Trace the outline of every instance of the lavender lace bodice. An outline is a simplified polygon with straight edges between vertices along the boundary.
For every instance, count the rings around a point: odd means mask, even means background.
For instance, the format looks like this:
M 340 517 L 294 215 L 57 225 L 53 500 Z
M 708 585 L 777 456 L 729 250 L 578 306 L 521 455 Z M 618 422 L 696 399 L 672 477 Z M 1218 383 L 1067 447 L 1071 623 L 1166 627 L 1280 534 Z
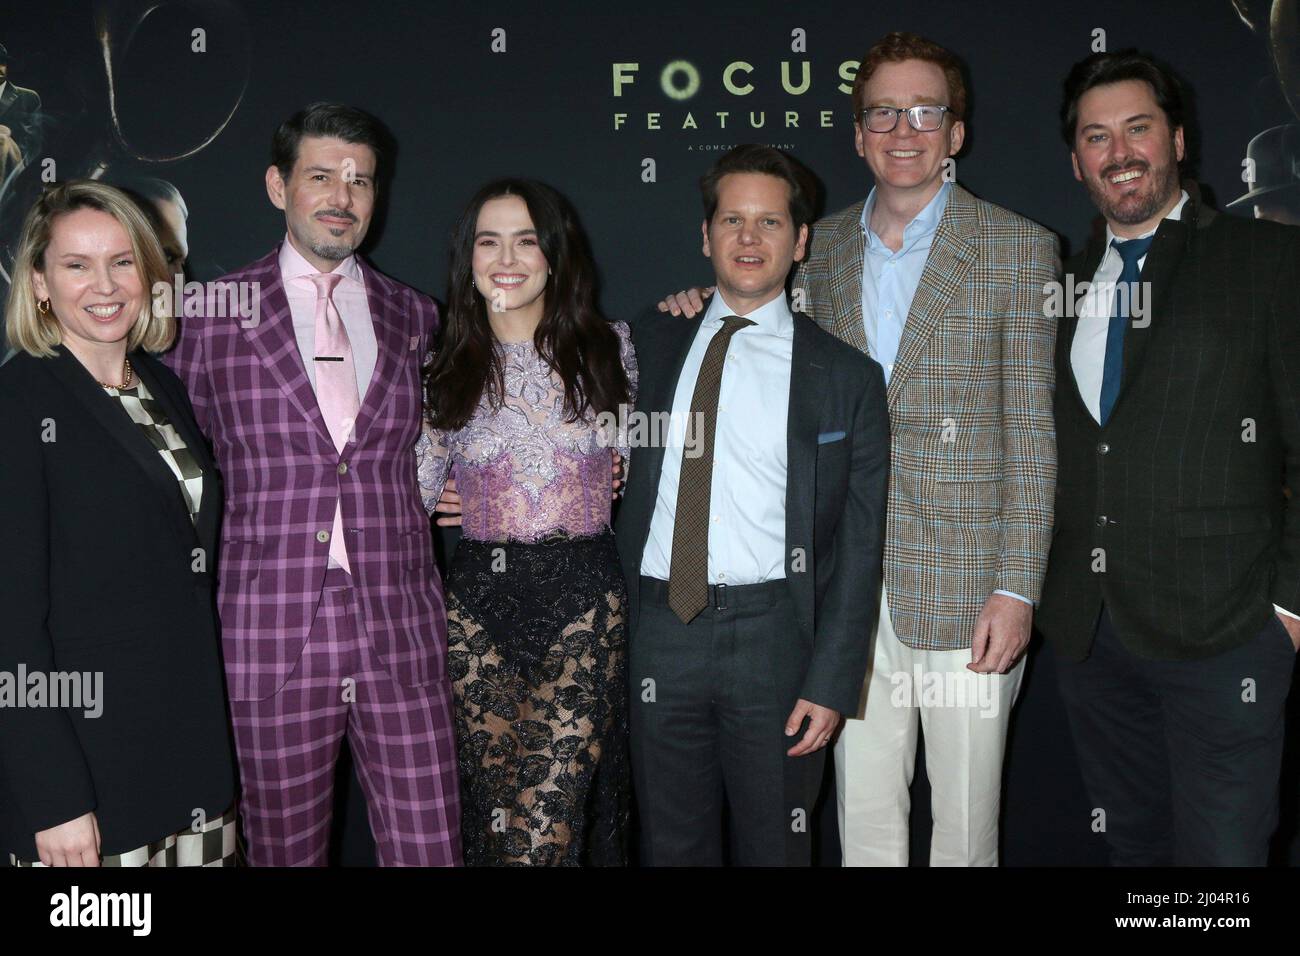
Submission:
M 625 416 L 619 416 L 619 427 L 603 435 L 592 412 L 575 421 L 566 421 L 563 384 L 529 342 L 498 343 L 503 359 L 504 399 L 501 408 L 493 409 L 484 395 L 466 427 L 451 432 L 425 427 L 415 447 L 418 478 L 426 510 L 432 514 L 449 475 L 454 478 L 462 503 L 464 537 L 489 541 L 516 540 L 533 541 L 557 530 L 571 534 L 594 534 L 610 526 L 612 450 L 617 449 L 624 459 L 624 474 L 629 454 Z M 637 367 L 628 324 L 616 321 L 612 325 L 620 341 L 620 354 L 634 401 L 637 385 Z

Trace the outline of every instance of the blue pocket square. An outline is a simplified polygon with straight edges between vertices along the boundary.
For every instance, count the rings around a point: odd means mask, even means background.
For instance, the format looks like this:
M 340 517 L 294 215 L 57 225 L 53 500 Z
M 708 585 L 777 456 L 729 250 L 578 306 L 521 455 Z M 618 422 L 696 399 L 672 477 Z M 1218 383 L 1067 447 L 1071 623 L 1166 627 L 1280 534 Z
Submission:
M 846 434 L 844 431 L 833 431 L 819 434 L 817 440 L 819 445 L 835 442 L 843 439 Z

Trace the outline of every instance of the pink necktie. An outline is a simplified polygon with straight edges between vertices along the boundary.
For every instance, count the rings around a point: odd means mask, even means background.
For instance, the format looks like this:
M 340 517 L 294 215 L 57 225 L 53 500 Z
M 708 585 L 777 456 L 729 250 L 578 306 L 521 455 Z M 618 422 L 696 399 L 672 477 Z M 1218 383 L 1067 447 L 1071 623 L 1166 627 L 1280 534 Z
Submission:
M 341 453 L 352 436 L 360 401 L 350 341 L 340 315 L 332 299 L 332 292 L 343 277 L 336 273 L 309 276 L 317 290 L 315 318 L 315 374 L 318 405 L 337 450 Z M 346 571 L 350 571 L 339 503 L 336 508 L 329 552 L 331 559 Z

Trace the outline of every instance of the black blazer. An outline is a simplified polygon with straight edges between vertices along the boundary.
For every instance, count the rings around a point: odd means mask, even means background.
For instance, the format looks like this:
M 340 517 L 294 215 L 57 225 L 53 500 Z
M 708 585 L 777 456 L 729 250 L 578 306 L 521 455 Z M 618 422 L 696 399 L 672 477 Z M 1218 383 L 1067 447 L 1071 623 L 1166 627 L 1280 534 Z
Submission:
M 0 707 L 0 848 L 35 860 L 34 833 L 95 811 L 105 855 L 123 852 L 189 827 L 200 809 L 212 820 L 233 803 L 235 778 L 213 599 L 213 566 L 221 505 L 220 483 L 179 378 L 144 352 L 131 353 L 131 363 L 200 462 L 205 478 L 198 526 L 191 522 L 178 482 L 141 430 L 66 349 L 44 360 L 20 352 L 0 368 L 0 525 L 7 535 L 0 549 L 0 672 L 102 672 L 102 714 L 88 718 L 82 709 Z
M 869 642 L 878 611 L 890 447 L 888 412 L 883 373 L 878 363 L 830 335 L 804 316 L 795 312 L 787 433 L 786 578 L 801 631 L 791 638 L 802 640 L 807 648 L 807 666 L 800 697 L 847 715 L 857 713 L 866 668 Z M 671 412 L 679 375 L 703 317 L 688 321 L 655 314 L 632 323 L 640 376 L 637 412 Z M 638 579 L 663 465 L 663 447 L 635 448 L 630 456 L 626 490 L 616 523 L 616 536 L 630 597 L 631 640 L 635 641 L 639 610 Z
M 1300 229 L 1216 213 L 1191 196 L 1180 221 L 1161 222 L 1140 276 L 1151 285 L 1150 325 L 1126 329 L 1121 392 L 1105 429 L 1094 421 L 1083 404 L 1069 359 L 1077 321 L 1064 318 L 1057 340 L 1055 409 L 1059 463 L 1055 531 L 1037 623 L 1047 638 L 1072 660 L 1087 655 L 1103 601 L 1124 646 L 1146 658 L 1188 660 L 1218 654 L 1254 638 L 1273 613 L 1273 602 L 1300 614 L 1300 522 L 1284 507 L 1283 482 L 1300 476 Z M 1105 247 L 1097 240 L 1065 266 L 1076 282 L 1091 281 Z

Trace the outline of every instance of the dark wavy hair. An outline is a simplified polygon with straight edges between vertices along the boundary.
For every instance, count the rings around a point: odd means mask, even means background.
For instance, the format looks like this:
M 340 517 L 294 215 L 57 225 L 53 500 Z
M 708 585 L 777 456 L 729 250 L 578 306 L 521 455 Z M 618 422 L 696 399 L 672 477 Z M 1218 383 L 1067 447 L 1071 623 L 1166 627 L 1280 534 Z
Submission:
M 1172 69 L 1156 58 L 1132 48 L 1119 51 L 1096 53 L 1074 64 L 1064 81 L 1060 111 L 1061 134 L 1067 146 L 1073 149 L 1077 130 L 1079 102 L 1083 95 L 1095 87 L 1130 80 L 1146 82 L 1151 88 L 1158 106 L 1166 115 L 1171 130 L 1188 124 L 1187 87 Z
M 434 428 L 452 430 L 465 427 L 485 393 L 493 407 L 500 407 L 504 394 L 503 367 L 488 316 L 487 303 L 475 286 L 472 267 L 478 219 L 482 207 L 492 199 L 516 195 L 525 203 L 537 234 L 538 244 L 551 270 L 545 290 L 543 315 L 533 338 L 539 354 L 564 383 L 566 412 L 572 422 L 586 413 L 614 412 L 629 399 L 628 380 L 622 365 L 617 335 L 595 306 L 595 271 L 587 242 L 572 207 L 557 191 L 537 180 L 501 179 L 486 184 L 477 192 L 453 228 L 450 272 L 445 319 L 438 347 L 424 375 L 426 414 Z
M 298 159 L 300 143 L 304 137 L 333 137 L 350 144 L 368 146 L 375 154 L 377 178 L 385 178 L 395 150 L 392 135 L 376 117 L 362 110 L 345 104 L 329 102 L 316 102 L 298 111 L 280 125 L 273 135 L 271 150 L 271 162 L 279 171 L 283 180 L 288 180 Z

